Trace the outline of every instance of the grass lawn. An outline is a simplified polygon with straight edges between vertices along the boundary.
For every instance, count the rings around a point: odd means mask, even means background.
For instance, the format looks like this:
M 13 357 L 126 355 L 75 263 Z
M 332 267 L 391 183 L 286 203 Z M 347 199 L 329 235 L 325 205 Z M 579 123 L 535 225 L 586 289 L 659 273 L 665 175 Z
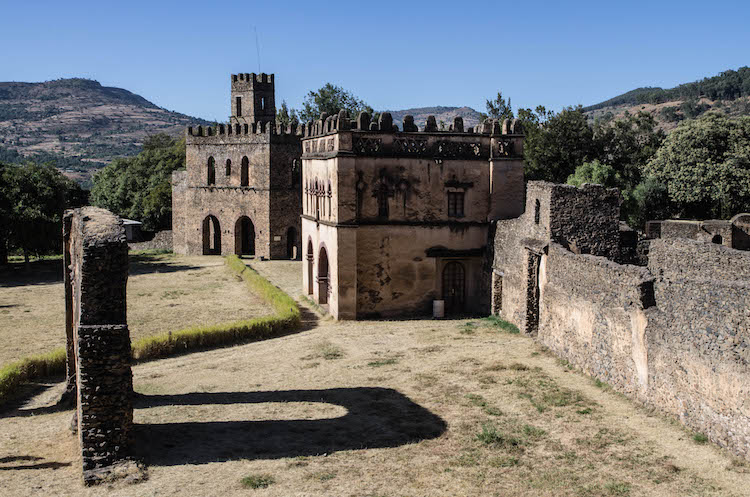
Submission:
M 137 254 L 131 254 L 130 274 L 127 287 L 128 323 L 132 340 L 166 331 L 175 331 L 189 326 L 214 324 L 273 313 L 270 306 L 248 291 L 243 281 L 231 272 L 220 257 L 188 257 L 171 254 Z M 64 296 L 61 260 L 34 261 L 27 267 L 22 263 L 15 263 L 0 273 L 0 365 L 34 354 L 43 353 L 65 345 Z
M 262 496 L 535 496 L 743 496 L 750 487 L 750 466 L 710 444 L 700 442 L 677 423 L 646 410 L 575 371 L 514 330 L 484 319 L 338 322 L 322 318 L 302 332 L 264 341 L 140 364 L 134 367 L 136 455 L 148 463 L 148 480 L 137 484 L 117 483 L 89 489 L 82 488 L 76 438 L 67 431 L 72 411 L 48 411 L 53 388 L 0 419 L 0 468 L 6 495 L 149 496 L 153 495 Z M 261 273 L 283 281 L 289 292 L 302 293 L 293 285 L 302 263 L 250 263 Z

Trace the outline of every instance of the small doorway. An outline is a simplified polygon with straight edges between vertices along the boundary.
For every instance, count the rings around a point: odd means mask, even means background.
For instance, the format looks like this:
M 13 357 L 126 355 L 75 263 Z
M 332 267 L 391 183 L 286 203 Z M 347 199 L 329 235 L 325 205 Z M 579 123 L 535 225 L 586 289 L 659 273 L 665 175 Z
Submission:
M 254 225 L 248 216 L 242 216 L 237 221 L 235 227 L 235 253 L 238 255 L 242 255 L 255 256 L 255 236 Z
M 447 314 L 459 314 L 464 312 L 465 308 L 465 271 L 464 267 L 461 263 L 453 261 L 446 264 L 443 270 L 442 286 L 443 290 L 443 299 L 445 302 L 445 310 Z
M 287 259 L 297 260 L 297 230 L 293 227 L 289 227 L 286 234 L 287 250 Z
M 221 255 L 221 234 L 219 221 L 215 216 L 209 215 L 204 219 L 202 229 L 203 255 Z
M 328 296 L 330 287 L 329 284 L 329 267 L 326 248 L 322 247 L 320 251 L 318 269 L 318 283 L 319 287 L 318 302 L 320 305 L 324 305 L 328 304 Z

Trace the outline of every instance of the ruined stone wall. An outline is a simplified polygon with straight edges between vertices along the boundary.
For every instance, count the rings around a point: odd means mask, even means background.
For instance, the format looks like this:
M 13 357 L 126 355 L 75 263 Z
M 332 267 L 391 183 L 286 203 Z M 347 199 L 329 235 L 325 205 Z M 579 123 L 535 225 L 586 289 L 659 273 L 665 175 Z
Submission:
M 645 333 L 649 310 L 653 305 L 653 276 L 643 267 L 616 264 L 602 257 L 573 254 L 558 244 L 551 243 L 548 255 L 543 256 L 540 283 L 540 316 L 538 340 L 557 354 L 583 369 L 586 373 L 610 384 L 619 391 L 635 396 L 645 392 L 648 377 L 646 341 Z
M 741 250 L 750 250 L 750 214 L 738 214 L 732 219 L 733 231 L 733 248 Z
M 128 248 L 121 220 L 106 210 L 92 207 L 87 207 L 66 212 L 64 220 L 65 273 L 68 340 L 68 362 L 75 375 L 68 380 L 75 385 L 77 401 L 77 428 L 81 451 L 85 482 L 92 483 L 102 478 L 109 468 L 128 457 L 131 449 L 133 417 L 132 398 L 131 347 L 126 318 L 126 285 L 128 273 Z
M 152 239 L 144 242 L 129 243 L 129 248 L 131 251 L 148 250 L 173 250 L 173 238 L 171 230 L 163 230 L 155 233 Z
M 708 435 L 711 440 L 747 457 L 750 452 L 750 408 L 747 404 L 750 351 L 750 254 L 714 244 L 683 239 L 651 240 L 647 268 L 616 263 L 604 257 L 573 253 L 553 238 L 576 241 L 575 247 L 581 247 L 580 239 L 597 241 L 589 246 L 611 254 L 608 231 L 579 236 L 577 232 L 588 228 L 573 215 L 568 226 L 555 230 L 549 219 L 566 208 L 545 209 L 545 190 L 553 206 L 556 188 L 530 184 L 526 212 L 519 219 L 497 222 L 491 283 L 492 311 L 506 318 L 556 353 L 617 390 L 681 419 L 690 428 Z M 605 197 L 602 210 L 591 204 L 593 210 L 615 218 Z M 539 216 L 534 216 L 537 198 L 540 202 Z M 608 224 L 592 222 L 592 227 Z M 577 191 L 586 196 L 585 188 Z
M 650 317 L 648 330 L 649 356 L 649 402 L 678 417 L 690 428 L 707 434 L 712 441 L 750 458 L 750 407 L 748 400 L 750 377 L 750 254 L 716 245 L 686 240 L 659 240 L 651 242 L 648 269 L 656 276 L 655 291 L 657 313 Z

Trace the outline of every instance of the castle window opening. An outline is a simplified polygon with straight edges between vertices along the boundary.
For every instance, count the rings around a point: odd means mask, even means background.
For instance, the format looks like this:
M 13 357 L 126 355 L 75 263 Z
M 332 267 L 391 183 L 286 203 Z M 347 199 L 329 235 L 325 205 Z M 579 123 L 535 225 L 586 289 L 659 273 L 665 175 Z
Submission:
M 241 186 L 249 186 L 249 162 L 248 157 L 244 156 L 241 163 Z
M 236 114 L 239 118 L 240 117 L 242 116 L 241 97 L 236 97 Z
M 381 184 L 380 188 L 377 191 L 378 212 L 378 216 L 385 219 L 389 217 L 388 191 L 386 186 Z
M 539 199 L 535 199 L 535 207 L 534 220 L 537 225 L 540 223 L 540 203 Z
M 230 176 L 231 174 L 231 160 L 229 159 L 226 160 L 225 169 L 225 174 L 226 176 Z
M 717 234 L 712 237 L 712 243 L 721 245 L 722 243 L 723 245 L 723 240 L 722 236 Z
M 464 217 L 464 192 L 448 192 L 448 215 L 452 217 Z
M 313 295 L 314 265 L 314 261 L 313 246 L 311 238 L 308 242 L 307 251 L 307 255 L 306 255 L 308 267 L 308 295 Z
M 295 227 L 289 227 L 286 232 L 287 252 L 287 258 L 293 260 L 297 260 L 297 231 Z
M 261 97 L 260 102 L 260 109 L 261 111 L 265 110 L 265 97 Z
M 318 269 L 318 284 L 319 286 L 318 303 L 322 305 L 328 304 L 329 298 L 329 264 L 325 247 L 321 247 L 320 251 Z
M 215 161 L 213 157 L 211 156 L 208 160 L 207 183 L 209 185 L 215 185 L 216 181 L 215 166 Z

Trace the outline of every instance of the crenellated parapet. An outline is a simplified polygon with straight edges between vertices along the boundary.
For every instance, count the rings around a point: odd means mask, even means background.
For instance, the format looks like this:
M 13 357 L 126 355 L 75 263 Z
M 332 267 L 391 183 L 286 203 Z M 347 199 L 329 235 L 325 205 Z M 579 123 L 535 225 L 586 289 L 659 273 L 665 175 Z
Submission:
M 438 129 L 435 116 L 429 116 L 424 128 L 420 130 L 411 115 L 404 116 L 402 131 L 394 122 L 390 113 L 381 113 L 377 121 L 372 120 L 368 113 L 360 112 L 356 119 L 350 119 L 347 112 L 343 110 L 334 115 L 322 114 L 318 120 L 302 124 L 300 132 L 303 142 L 303 156 L 320 158 L 338 154 L 382 156 L 419 157 L 443 159 L 480 160 L 515 159 L 522 157 L 524 137 L 522 123 L 518 119 L 504 121 L 488 119 L 476 127 L 464 128 L 462 117 L 456 117 L 448 129 Z
M 279 123 L 265 122 L 243 124 L 233 123 L 219 124 L 215 126 L 206 126 L 188 127 L 187 132 L 188 141 L 192 143 L 209 143 L 213 142 L 220 143 L 225 141 L 230 138 L 234 138 L 242 140 L 249 138 L 249 141 L 257 141 L 257 137 L 267 136 L 284 137 L 299 140 L 302 136 L 302 128 L 294 124 L 283 126 Z
M 239 74 L 232 74 L 230 78 L 232 89 L 245 90 L 267 89 L 269 86 L 274 84 L 274 74 L 258 73 L 260 74 L 252 73 L 241 73 Z

